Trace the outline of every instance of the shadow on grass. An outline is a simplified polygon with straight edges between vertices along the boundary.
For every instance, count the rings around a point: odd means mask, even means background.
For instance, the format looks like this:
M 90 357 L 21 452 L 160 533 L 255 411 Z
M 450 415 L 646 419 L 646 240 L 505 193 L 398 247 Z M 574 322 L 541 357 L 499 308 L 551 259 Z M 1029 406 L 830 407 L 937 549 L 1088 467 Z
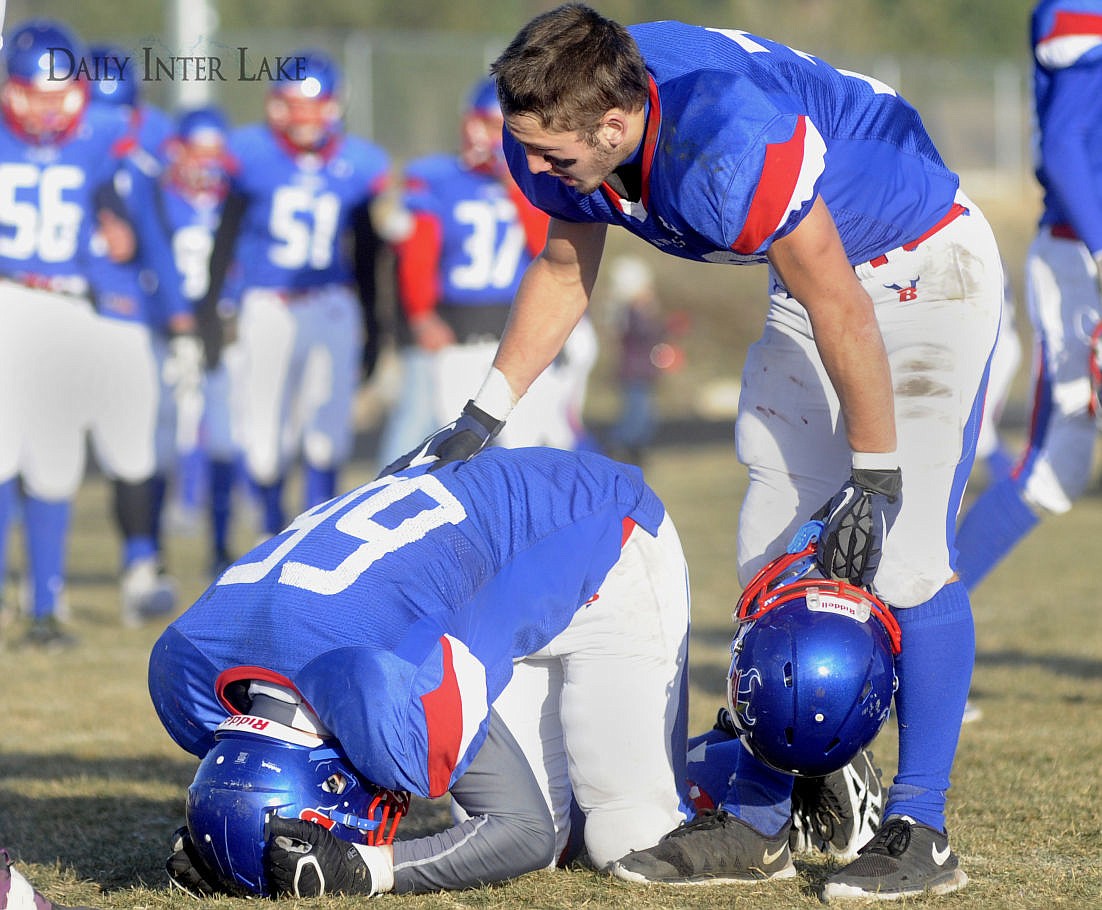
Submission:
M 186 757 L 176 760 L 162 757 L 84 758 L 70 754 L 23 753 L 0 754 L 0 845 L 9 846 L 19 862 L 51 866 L 55 863 L 81 880 L 93 881 L 106 891 L 143 887 L 156 889 L 168 887 L 164 866 L 173 832 L 184 822 L 186 792 L 199 760 Z M 403 839 L 433 833 L 451 825 L 448 800 L 415 800 L 400 829 Z
M 1102 679 L 1102 661 L 1083 657 L 1046 653 L 1038 653 L 1017 649 L 1007 649 L 999 651 L 978 651 L 976 658 L 977 666 L 992 667 L 1032 667 L 1058 675 L 1081 680 L 1095 680 Z

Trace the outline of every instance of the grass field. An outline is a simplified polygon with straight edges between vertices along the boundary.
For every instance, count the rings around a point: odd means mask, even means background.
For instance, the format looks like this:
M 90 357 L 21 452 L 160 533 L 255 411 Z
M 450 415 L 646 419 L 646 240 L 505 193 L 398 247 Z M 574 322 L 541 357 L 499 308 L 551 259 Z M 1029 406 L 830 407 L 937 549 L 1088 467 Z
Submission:
M 1102 637 L 1099 624 L 1097 530 L 1102 524 L 1102 497 L 1090 494 L 1066 519 L 1038 530 L 975 596 L 979 649 L 973 694 L 985 717 L 963 729 L 949 813 L 953 845 L 972 881 L 968 888 L 948 898 L 909 902 L 967 908 L 1102 907 L 1102 797 L 1097 757 L 1102 753 Z M 70 600 L 81 647 L 57 657 L 8 647 L 0 657 L 5 671 L 3 736 L 0 740 L 0 843 L 11 846 L 23 870 L 55 900 L 113 908 L 185 908 L 191 899 L 169 889 L 162 871 L 169 833 L 182 821 L 183 798 L 196 764 L 167 738 L 153 714 L 145 687 L 146 657 L 160 628 L 122 629 L 118 622 L 115 570 L 117 550 L 105 484 L 92 478 L 78 497 L 72 542 Z M 728 443 L 715 441 L 660 448 L 648 465 L 648 476 L 678 524 L 690 564 L 694 593 L 692 655 L 692 730 L 709 727 L 722 696 L 735 588 L 732 545 L 743 476 Z M 584 870 L 535 874 L 503 886 L 450 895 L 380 898 L 382 904 L 418 908 L 526 906 L 530 907 L 748 908 L 774 910 L 817 905 L 816 887 L 831 868 L 821 859 L 800 860 L 800 877 L 787 882 L 691 889 L 633 887 Z M 190 599 L 201 591 L 206 555 L 200 537 L 172 538 L 170 560 Z M 894 772 L 895 736 L 891 720 L 873 748 L 887 778 Z M 421 803 L 402 829 L 406 836 L 438 823 L 441 806 Z M 369 465 L 360 463 L 347 479 L 350 484 L 368 479 Z M 304 904 L 337 908 L 348 901 L 325 899 Z M 21 546 L 13 541 L 12 563 L 21 564 Z M 10 643 L 20 629 L 9 622 L 4 634 Z

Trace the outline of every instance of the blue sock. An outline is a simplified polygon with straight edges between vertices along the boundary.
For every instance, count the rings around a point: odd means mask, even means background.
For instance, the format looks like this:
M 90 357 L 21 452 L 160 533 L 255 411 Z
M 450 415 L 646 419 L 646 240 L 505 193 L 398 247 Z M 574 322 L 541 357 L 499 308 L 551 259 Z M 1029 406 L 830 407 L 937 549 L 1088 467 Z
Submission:
M 306 464 L 304 475 L 304 508 L 309 509 L 334 497 L 336 493 L 337 473 L 336 469 L 321 469 Z
M 167 493 L 168 483 L 166 475 L 162 473 L 155 473 L 151 479 L 150 486 L 150 505 L 152 516 L 153 541 L 156 551 L 159 555 L 162 551 L 162 540 L 161 531 L 164 506 Z
M 7 570 L 7 547 L 9 536 L 9 531 L 16 503 L 17 482 L 13 479 L 0 484 L 0 592 L 2 590 Z
M 983 579 L 1039 522 L 1039 518 L 1021 497 L 1018 485 L 1011 479 L 1007 478 L 987 488 L 967 512 L 956 535 L 957 562 L 956 571 L 969 591 L 973 591 Z
M 739 740 L 723 730 L 713 729 L 704 734 L 690 738 L 688 742 L 686 772 L 688 787 L 688 796 L 695 810 L 716 809 L 721 805 L 733 784 L 735 768 L 738 752 L 745 750 Z
M 283 479 L 279 478 L 275 483 L 268 485 L 254 484 L 254 488 L 259 499 L 263 513 L 264 529 L 267 534 L 272 535 L 278 534 L 285 528 L 285 519 L 282 504 Z
M 123 549 L 123 564 L 125 568 L 140 560 L 157 556 L 157 548 L 154 540 L 151 536 L 143 535 L 135 535 L 124 540 Z
M 746 749 L 741 747 L 736 751 L 734 765 L 734 780 L 721 807 L 741 819 L 758 832 L 770 836 L 779 832 L 789 821 L 791 814 L 791 798 L 794 781 L 793 776 L 774 770 L 758 760 Z
M 182 505 L 189 508 L 199 508 L 203 503 L 206 491 L 205 484 L 207 461 L 207 455 L 201 446 L 196 447 L 181 455 L 177 458 L 176 475 L 178 498 Z
M 68 501 L 47 501 L 27 495 L 23 502 L 25 531 L 31 578 L 33 604 L 32 613 L 34 619 L 41 619 L 55 614 L 58 599 L 64 587 L 66 547 L 72 504 Z
M 236 464 L 232 461 L 212 459 L 209 463 L 209 501 L 212 529 L 213 546 L 216 561 L 228 558 L 228 541 L 232 499 L 232 490 L 236 475 Z
M 906 815 L 937 830 L 945 830 L 945 802 L 975 659 L 974 624 L 967 590 L 961 581 L 945 585 L 933 598 L 918 606 L 893 611 L 902 631 L 902 650 L 895 663 L 899 684 L 895 699 L 899 730 L 899 769 L 888 795 L 884 818 L 891 814 Z
M 1010 453 L 1000 442 L 993 451 L 987 456 L 985 460 L 989 478 L 989 485 L 1009 478 L 1014 467 L 1014 460 Z

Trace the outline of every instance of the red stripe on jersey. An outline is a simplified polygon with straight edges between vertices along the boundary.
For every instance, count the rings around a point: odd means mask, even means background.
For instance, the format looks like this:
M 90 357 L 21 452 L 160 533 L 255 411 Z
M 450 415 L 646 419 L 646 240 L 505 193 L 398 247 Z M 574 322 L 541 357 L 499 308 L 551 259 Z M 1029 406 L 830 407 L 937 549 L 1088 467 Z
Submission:
M 621 549 L 625 545 L 632 532 L 636 526 L 636 522 L 631 517 L 625 517 L 622 521 L 622 530 Z
M 1102 14 L 1080 13 L 1065 11 L 1058 11 L 1054 18 L 1052 29 L 1040 40 L 1044 41 L 1054 38 L 1075 35 L 1102 35 Z
M 410 318 L 426 315 L 434 311 L 440 298 L 439 269 L 442 247 L 442 229 L 438 219 L 426 213 L 417 213 L 414 217 L 414 228 L 411 235 L 395 246 L 398 296 L 404 313 Z
M 799 178 L 804 160 L 805 139 L 807 126 L 805 116 L 799 116 L 792 138 L 782 143 L 771 143 L 767 145 L 764 165 L 740 235 L 731 245 L 733 251 L 744 254 L 754 254 L 781 223 L 786 213 Z
M 513 203 L 519 222 L 524 230 L 527 250 L 532 257 L 538 256 L 545 246 L 550 219 L 549 215 L 531 203 L 512 179 L 507 176 L 503 180 L 510 199 Z
M 420 697 L 425 713 L 428 744 L 428 763 L 429 797 L 433 798 L 441 796 L 448 790 L 452 773 L 458 762 L 463 730 L 463 715 L 462 700 L 453 661 L 451 643 L 445 635 L 440 638 L 443 678 L 438 688 Z
M 642 166 L 642 179 L 641 200 L 644 208 L 649 208 L 650 182 L 650 175 L 657 144 L 661 121 L 661 102 L 656 83 L 653 77 L 648 74 L 648 91 L 650 106 L 650 114 L 645 133 Z

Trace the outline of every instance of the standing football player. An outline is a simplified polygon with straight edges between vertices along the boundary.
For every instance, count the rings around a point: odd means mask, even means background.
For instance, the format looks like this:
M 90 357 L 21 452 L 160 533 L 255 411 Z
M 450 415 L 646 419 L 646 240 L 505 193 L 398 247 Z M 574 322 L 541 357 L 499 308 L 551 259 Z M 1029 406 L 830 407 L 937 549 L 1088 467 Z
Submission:
M 32 886 L 14 866 L 8 849 L 0 846 L 0 910 L 67 910 L 63 906 L 52 902 Z M 0 0 L 0 50 L 3 46 L 2 29 L 6 11 L 6 0 Z M 6 281 L 0 285 L 0 307 L 3 307 L 2 300 L 11 290 Z M 0 539 L 0 578 L 5 566 L 3 555 L 4 540 Z M 13 491 L 5 491 L 6 481 L 0 485 L 0 497 L 13 496 Z M 0 425 L 7 430 L 12 426 L 6 415 L 0 419 Z M 0 533 L 6 538 L 7 526 L 5 521 L 0 529 Z M 4 413 L 3 396 L 0 396 L 0 413 Z M 0 374 L 0 379 L 6 380 L 11 378 L 4 374 Z
M 211 573 L 216 575 L 230 564 L 229 540 L 232 496 L 239 451 L 233 433 L 230 368 L 237 359 L 237 347 L 229 337 L 224 339 L 215 364 L 203 372 L 201 388 L 181 384 L 182 376 L 168 375 L 174 384 L 171 407 L 163 408 L 158 445 L 158 462 L 177 465 L 178 496 L 182 502 L 207 498 L 211 530 Z M 229 187 L 228 122 L 220 108 L 205 107 L 182 112 L 173 134 L 165 145 L 166 164 L 161 186 L 165 217 L 171 234 L 172 248 L 183 296 L 195 306 L 207 295 L 214 238 Z M 228 305 L 220 304 L 213 316 L 217 328 Z M 224 299 L 233 281 L 222 283 Z
M 461 122 L 459 154 L 439 154 L 413 160 L 405 168 L 403 207 L 410 217 L 410 232 L 396 247 L 399 303 L 413 342 L 404 360 L 410 375 L 391 413 L 378 458 L 385 465 L 406 452 L 462 406 L 466 389 L 478 382 L 491 366 L 520 278 L 545 241 L 549 217 L 525 198 L 508 172 L 502 149 L 503 120 L 493 79 L 482 79 L 472 90 Z M 495 442 L 506 447 L 543 444 L 573 449 L 577 441 L 577 405 L 570 394 L 570 376 L 580 362 L 586 376 L 594 358 L 584 356 L 587 323 L 580 328 L 562 361 L 542 375 Z M 426 430 L 421 417 L 413 427 L 410 421 L 426 409 L 418 407 L 419 369 L 426 370 L 431 407 Z
M 120 261 L 134 255 L 134 234 L 113 180 L 122 160 L 120 120 L 88 107 L 88 83 L 50 77 L 50 54 L 60 48 L 79 57 L 83 50 L 76 38 L 61 24 L 39 19 L 16 29 L 4 46 L 8 74 L 0 93 L 0 274 L 6 289 L 0 297 L 0 360 L 7 372 L 0 384 L 0 541 L 5 537 L 15 499 L 17 481 L 21 481 L 30 578 L 31 643 L 52 647 L 72 643 L 72 638 L 60 625 L 59 609 L 64 589 L 66 540 L 72 499 L 84 475 L 86 432 L 105 404 L 97 396 L 114 365 L 99 344 L 100 322 L 92 302 L 88 274 L 94 232 L 108 259 Z
M 115 188 L 125 210 L 109 217 L 94 237 L 88 277 L 100 319 L 98 338 L 107 368 L 101 373 L 96 394 L 99 405 L 91 434 L 99 463 L 114 484 L 114 517 L 122 539 L 121 601 L 123 622 L 129 626 L 173 612 L 176 604 L 176 581 L 165 572 L 158 523 L 158 502 L 162 487 L 156 444 L 158 421 L 163 399 L 171 399 L 171 389 L 161 388 L 162 368 L 170 358 L 181 384 L 198 384 L 199 350 L 191 307 L 179 291 L 160 195 L 161 164 L 156 156 L 164 141 L 163 115 L 139 103 L 134 77 L 91 80 L 91 109 L 117 118 L 126 132 L 116 147 L 123 157 L 115 178 Z M 133 253 L 121 263 L 108 255 L 110 233 L 130 230 L 134 235 Z M 89 51 L 92 59 L 113 59 L 123 52 L 118 48 L 102 47 Z
M 230 137 L 231 183 L 213 250 L 210 286 L 200 311 L 213 312 L 222 298 L 224 277 L 232 262 L 240 270 L 241 294 L 237 333 L 241 351 L 240 396 L 244 425 L 241 436 L 246 468 L 262 499 L 264 531 L 272 535 L 284 527 L 283 486 L 289 469 L 300 453 L 305 466 L 304 501 L 311 506 L 334 496 L 338 470 L 352 454 L 352 399 L 361 376 L 372 371 L 378 343 L 375 310 L 375 260 L 380 246 L 369 210 L 388 180 L 389 158 L 381 148 L 343 131 L 340 75 L 336 62 L 320 51 L 301 51 L 303 78 L 275 81 L 266 101 L 266 122 L 239 128 Z
M 770 304 L 762 337 L 747 354 L 736 430 L 738 455 L 750 474 L 739 522 L 738 563 L 742 583 L 784 549 L 795 528 L 814 515 L 826 523 L 817 546 L 821 573 L 874 589 L 895 610 L 907 644 L 898 661 L 899 770 L 887 798 L 884 825 L 858 858 L 826 879 L 824 900 L 953 891 L 968 882 L 945 832 L 945 805 L 974 659 L 974 629 L 968 593 L 955 574 L 952 528 L 972 461 L 989 360 L 998 333 L 1003 283 L 1001 260 L 990 226 L 938 154 L 916 111 L 888 86 L 756 35 L 666 21 L 625 28 L 581 4 L 566 4 L 529 22 L 493 66 L 507 126 L 506 152 L 514 177 L 529 198 L 552 215 L 547 244 L 523 277 L 492 371 L 459 418 L 409 457 L 468 458 L 490 442 L 535 377 L 550 364 L 590 301 L 609 224 L 619 225 L 669 253 L 704 262 L 769 265 Z M 681 832 L 690 866 L 654 871 L 655 881 L 682 881 L 703 874 L 783 871 L 778 851 L 787 840 L 793 778 L 773 771 L 746 752 L 737 759 L 735 797 L 724 805 L 726 823 Z M 645 850 L 621 861 L 634 880 L 648 875 Z
M 309 896 L 339 892 L 420 892 L 480 886 L 553 865 L 568 843 L 572 795 L 585 816 L 584 841 L 592 863 L 603 868 L 630 848 L 645 846 L 684 817 L 686 671 L 690 593 L 682 549 L 672 520 L 638 470 L 594 454 L 529 448 L 494 450 L 475 462 L 427 470 L 425 465 L 375 481 L 301 515 L 285 530 L 238 561 L 160 637 L 150 656 L 149 685 L 153 703 L 170 736 L 187 751 L 205 758 L 189 791 L 188 832 L 168 866 L 175 880 L 192 888 Z M 269 787 L 297 789 L 290 744 L 305 742 L 304 734 L 330 741 L 317 747 L 343 750 L 358 780 L 432 799 L 449 793 L 467 817 L 441 834 L 355 850 L 317 823 L 328 795 L 304 786 L 277 819 L 270 811 Z M 247 743 L 219 742 L 229 729 L 268 731 Z M 267 784 L 239 784 L 254 771 L 270 776 Z M 356 797 L 343 787 L 331 787 L 332 801 Z M 234 763 L 218 760 L 228 747 L 239 755 Z
M 1044 209 L 1026 260 L 1026 303 L 1033 330 L 1035 351 L 1032 413 L 1026 451 L 1010 475 L 987 488 L 963 517 L 958 534 L 958 572 L 971 590 L 1047 516 L 1065 515 L 1088 487 L 1092 475 L 1102 387 L 1102 170 L 1102 94 L 1102 3 L 1097 0 L 1045 0 L 1035 6 L 1031 21 L 1034 102 L 1039 139 L 1036 175 L 1043 190 Z

